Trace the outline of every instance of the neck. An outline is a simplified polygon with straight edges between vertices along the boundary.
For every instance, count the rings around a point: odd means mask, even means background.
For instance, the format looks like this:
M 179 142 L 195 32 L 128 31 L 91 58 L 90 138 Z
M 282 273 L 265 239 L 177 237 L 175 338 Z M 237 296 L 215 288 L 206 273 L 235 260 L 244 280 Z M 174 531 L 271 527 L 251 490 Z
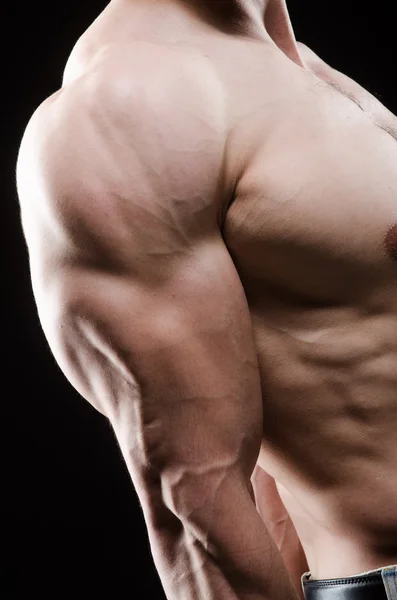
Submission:
M 286 0 L 165 0 L 183 6 L 193 11 L 198 16 L 212 22 L 226 32 L 234 31 L 245 34 L 251 34 L 255 36 L 270 38 L 283 53 L 300 66 L 305 67 L 300 54 L 287 7 Z
M 284 54 L 301 67 L 306 68 L 299 51 L 296 39 L 291 21 L 286 3 L 286 0 L 251 0 L 253 3 L 258 2 L 265 5 L 261 13 L 263 26 L 268 34 Z
M 111 0 L 111 4 L 122 4 L 126 6 L 138 6 L 146 10 L 153 9 L 153 13 L 165 17 L 169 20 L 183 12 L 192 23 L 199 21 L 210 25 L 227 34 L 240 34 L 244 36 L 265 40 L 276 45 L 288 58 L 300 66 L 306 68 L 299 51 L 285 0 Z

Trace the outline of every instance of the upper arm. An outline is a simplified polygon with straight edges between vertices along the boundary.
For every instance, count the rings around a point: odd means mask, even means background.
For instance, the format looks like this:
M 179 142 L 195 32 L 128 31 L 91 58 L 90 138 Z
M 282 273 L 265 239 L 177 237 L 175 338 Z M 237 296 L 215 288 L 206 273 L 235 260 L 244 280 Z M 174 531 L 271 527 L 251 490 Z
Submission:
M 203 124 L 203 137 L 191 141 L 193 125 L 182 111 L 169 113 L 165 122 L 164 106 L 145 108 L 140 102 L 131 105 L 132 115 L 121 115 L 118 107 L 82 106 L 83 98 L 73 112 L 61 96 L 53 102 L 43 120 L 38 114 L 22 145 L 18 169 L 18 183 L 24 229 L 30 255 L 33 286 L 42 326 L 58 363 L 73 386 L 112 422 L 144 509 L 150 514 L 156 494 L 148 493 L 150 480 L 156 481 L 155 473 L 162 475 L 161 492 L 178 515 L 193 512 L 221 486 L 228 491 L 228 481 L 243 477 L 247 484 L 258 455 L 262 429 L 262 408 L 259 375 L 250 317 L 244 291 L 217 225 L 216 197 L 223 150 L 215 134 L 217 122 Z M 200 485 L 201 497 L 191 493 Z

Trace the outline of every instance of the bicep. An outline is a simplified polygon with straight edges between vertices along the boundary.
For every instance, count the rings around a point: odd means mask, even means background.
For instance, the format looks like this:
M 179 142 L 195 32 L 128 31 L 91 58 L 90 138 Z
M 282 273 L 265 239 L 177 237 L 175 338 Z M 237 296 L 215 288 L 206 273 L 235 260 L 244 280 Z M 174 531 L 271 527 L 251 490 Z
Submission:
M 136 114 L 121 130 L 113 124 L 114 111 L 101 112 L 99 121 L 94 116 L 103 106 L 67 108 L 62 102 L 49 118 L 50 135 L 39 145 L 40 155 L 34 168 L 23 158 L 19 187 L 27 241 L 31 257 L 32 279 L 41 323 L 58 364 L 77 391 L 110 419 L 146 514 L 154 515 L 163 497 L 176 515 L 196 514 L 199 521 L 208 524 L 214 494 L 226 508 L 234 491 L 245 504 L 249 480 L 259 452 L 262 430 L 262 405 L 260 381 L 250 315 L 242 284 L 217 226 L 217 197 L 224 150 L 221 137 L 212 135 L 192 144 L 198 133 L 192 130 L 191 106 L 162 115 L 161 123 L 147 120 L 148 110 L 145 106 L 145 122 Z M 218 116 L 209 113 L 206 125 L 213 131 L 219 130 Z M 34 190 L 35 202 L 29 200 L 30 190 Z
M 64 281 L 60 315 L 48 322 L 47 338 L 53 340 L 53 350 L 58 362 L 71 382 L 82 395 L 111 420 L 136 486 L 142 488 L 144 476 L 154 470 L 162 475 L 172 510 L 178 514 L 194 510 L 194 502 L 204 500 L 196 497 L 197 486 L 204 480 L 212 491 L 229 475 L 242 474 L 248 483 L 258 455 L 262 429 L 262 406 L 259 376 L 250 316 L 244 292 L 232 261 L 220 236 L 203 245 L 187 260 L 174 269 L 166 284 L 157 289 L 145 289 L 132 280 L 103 274 L 82 271 L 70 272 Z

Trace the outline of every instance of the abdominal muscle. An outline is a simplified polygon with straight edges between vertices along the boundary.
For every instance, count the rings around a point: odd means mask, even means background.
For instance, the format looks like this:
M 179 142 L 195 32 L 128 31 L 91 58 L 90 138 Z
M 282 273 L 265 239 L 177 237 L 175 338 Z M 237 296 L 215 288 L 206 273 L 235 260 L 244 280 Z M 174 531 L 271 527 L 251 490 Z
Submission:
M 300 339 L 291 333 L 256 324 L 255 331 L 260 369 L 263 376 L 264 433 L 258 465 L 275 479 L 279 494 L 293 522 L 303 547 L 313 579 L 341 578 L 397 563 L 397 450 L 396 437 L 397 409 L 394 392 L 390 384 L 394 375 L 389 366 L 396 362 L 395 353 L 381 356 L 375 339 L 382 339 L 382 331 L 387 324 L 387 317 L 377 324 L 369 319 L 366 325 L 361 319 L 343 328 L 338 327 L 320 336 L 317 342 Z M 353 356 L 354 346 L 361 346 L 362 358 Z
M 298 313 L 299 327 L 286 329 L 276 315 L 282 314 L 278 308 L 272 314 L 262 293 L 257 292 L 258 300 L 252 313 L 263 390 L 264 428 L 259 465 L 275 479 L 280 496 L 294 524 L 303 546 L 313 578 L 335 578 L 350 575 L 397 562 L 397 419 L 396 386 L 391 386 L 396 358 L 385 342 L 387 335 L 397 336 L 385 317 L 377 322 L 364 322 L 362 317 L 341 312 L 328 318 L 328 329 L 321 314 L 321 334 L 308 324 L 299 309 L 285 310 L 286 321 L 291 322 L 291 313 Z M 303 98 L 297 83 L 307 89 L 306 74 L 285 61 L 267 44 L 250 43 L 247 39 L 219 36 L 215 33 L 209 37 L 194 36 L 196 47 L 202 47 L 202 55 L 212 60 L 230 99 L 229 114 L 244 129 L 242 138 L 235 143 L 237 160 L 226 161 L 232 174 L 240 170 L 244 147 L 250 155 L 254 153 L 256 138 L 262 145 L 265 130 L 273 120 L 266 108 L 278 106 L 280 93 L 285 95 L 286 114 L 293 114 L 295 103 L 310 114 L 311 139 L 316 140 L 323 121 L 318 117 L 315 125 L 311 124 L 311 114 L 318 115 L 321 89 L 315 81 Z M 114 4 L 108 15 L 91 28 L 89 40 L 112 41 L 116 27 L 112 20 L 120 17 L 117 28 L 126 22 Z M 69 63 L 66 80 L 72 80 L 79 76 L 96 44 L 82 44 L 84 59 L 79 58 L 80 49 Z M 135 25 L 139 39 L 150 39 L 154 21 L 148 20 L 148 27 L 142 32 L 144 18 L 139 13 Z M 288 146 L 292 164 L 300 165 L 299 157 L 309 150 L 301 147 L 293 154 L 294 144 L 283 143 L 283 153 Z M 343 133 L 356 118 L 350 109 L 339 130 Z M 292 184 L 281 190 L 281 197 L 289 198 L 294 189 Z M 277 85 L 277 93 L 270 91 L 263 72 Z M 252 131 L 256 136 L 252 144 L 246 140 Z M 309 154 L 317 157 L 323 143 Z M 307 189 L 303 178 L 295 184 Z M 133 30 L 128 28 L 124 35 L 130 39 Z M 373 380 L 367 382 L 365 373 L 370 372 Z M 286 222 L 279 216 L 274 223 Z M 162 35 L 166 37 L 166 31 L 161 24 Z M 345 316 L 346 328 L 340 327 Z M 368 383 L 368 397 L 363 393 Z M 319 212 L 312 215 L 318 222 Z M 135 45 L 129 55 L 135 56 Z M 365 369 L 359 370 L 365 358 Z M 266 103 L 263 94 L 270 94 Z M 243 272 L 239 271 L 244 287 Z M 236 72 L 240 75 L 236 86 Z M 289 126 L 295 131 L 295 122 Z M 308 207 L 302 202 L 302 211 Z M 382 343 L 385 347 L 382 360 Z

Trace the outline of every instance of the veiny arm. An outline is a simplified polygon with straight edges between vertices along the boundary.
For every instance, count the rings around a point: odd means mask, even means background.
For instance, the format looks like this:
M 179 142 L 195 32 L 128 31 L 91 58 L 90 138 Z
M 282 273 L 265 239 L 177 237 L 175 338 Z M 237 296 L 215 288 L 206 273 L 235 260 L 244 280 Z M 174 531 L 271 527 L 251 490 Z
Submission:
M 266 527 L 274 540 L 301 600 L 305 600 L 301 580 L 302 575 L 310 570 L 307 561 L 301 542 L 291 518 L 281 498 L 274 478 L 257 465 L 254 470 L 251 479 L 253 487 L 257 509 Z
M 297 596 L 276 546 L 255 508 L 250 480 L 259 452 L 263 420 L 261 391 L 249 311 L 239 278 L 217 227 L 216 197 L 223 158 L 219 116 L 214 109 L 204 108 L 178 72 L 166 95 L 155 78 L 147 78 L 126 95 L 109 97 L 110 84 L 82 79 L 47 102 L 34 117 L 25 135 L 18 164 L 18 184 L 24 230 L 29 250 L 33 287 L 43 329 L 56 360 L 74 388 L 111 421 L 144 512 L 154 560 L 169 600 L 296 600 Z

